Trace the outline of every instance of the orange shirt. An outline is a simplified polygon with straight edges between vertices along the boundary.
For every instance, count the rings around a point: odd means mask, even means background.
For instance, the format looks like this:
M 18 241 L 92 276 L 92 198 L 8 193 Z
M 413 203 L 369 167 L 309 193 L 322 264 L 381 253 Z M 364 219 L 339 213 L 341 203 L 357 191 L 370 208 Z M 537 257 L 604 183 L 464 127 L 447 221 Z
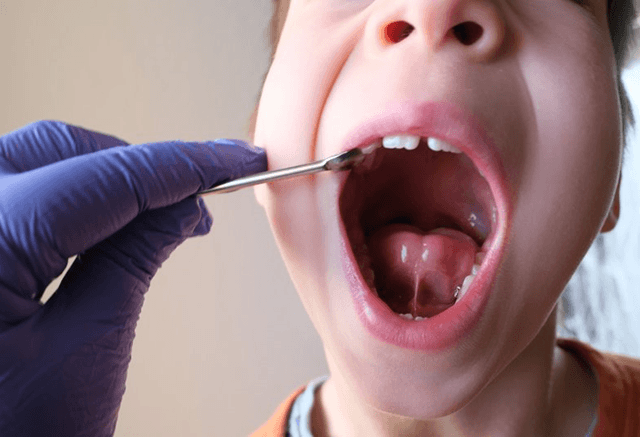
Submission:
M 640 360 L 625 356 L 601 352 L 584 343 L 568 339 L 558 339 L 558 346 L 572 353 L 591 365 L 599 379 L 599 393 L 598 422 L 594 435 L 596 437 L 640 437 Z M 286 437 L 286 433 L 289 413 L 295 399 L 306 387 L 301 387 L 280 405 L 269 421 L 250 437 Z

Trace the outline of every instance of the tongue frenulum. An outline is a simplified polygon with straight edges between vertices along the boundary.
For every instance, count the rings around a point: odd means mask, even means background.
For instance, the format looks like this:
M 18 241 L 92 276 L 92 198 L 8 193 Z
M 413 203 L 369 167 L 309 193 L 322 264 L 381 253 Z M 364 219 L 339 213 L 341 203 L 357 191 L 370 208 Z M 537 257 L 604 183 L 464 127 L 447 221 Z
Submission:
M 449 228 L 439 228 L 425 232 L 413 226 L 405 224 L 390 224 L 380 228 L 369 239 L 368 246 L 375 275 L 375 284 L 379 296 L 395 313 L 424 317 L 431 317 L 445 310 L 454 304 L 456 288 L 461 285 L 465 277 L 471 270 L 477 253 L 479 249 L 474 240 L 465 233 Z

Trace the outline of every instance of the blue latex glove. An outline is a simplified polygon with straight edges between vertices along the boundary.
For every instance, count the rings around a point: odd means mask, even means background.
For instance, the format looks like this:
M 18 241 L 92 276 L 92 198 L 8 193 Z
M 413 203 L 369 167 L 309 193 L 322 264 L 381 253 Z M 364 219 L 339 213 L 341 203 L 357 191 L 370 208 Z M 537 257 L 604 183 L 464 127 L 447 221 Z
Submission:
M 108 436 L 113 434 L 123 393 L 135 328 L 149 283 L 160 265 L 178 245 L 188 237 L 208 233 L 212 221 L 202 201 L 192 195 L 200 190 L 247 174 L 266 170 L 266 156 L 262 150 L 227 140 L 202 143 L 171 142 L 130 146 L 116 138 L 57 122 L 37 122 L 0 138 L 0 437 L 75 436 Z M 43 306 L 39 301 L 45 287 L 64 270 L 69 257 L 80 254 L 51 299 Z

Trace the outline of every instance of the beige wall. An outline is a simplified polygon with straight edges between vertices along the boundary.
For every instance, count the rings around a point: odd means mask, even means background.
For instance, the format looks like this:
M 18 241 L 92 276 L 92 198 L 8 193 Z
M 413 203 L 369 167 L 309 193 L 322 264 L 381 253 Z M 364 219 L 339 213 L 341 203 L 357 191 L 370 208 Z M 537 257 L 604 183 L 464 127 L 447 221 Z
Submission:
M 246 138 L 246 126 L 268 61 L 265 34 L 270 10 L 270 0 L 149 1 L 37 0 L 0 0 L 0 133 L 5 133 L 37 119 L 58 119 L 119 136 L 133 143 L 174 139 L 199 140 L 227 137 Z M 297 298 L 280 259 L 265 218 L 249 191 L 206 199 L 216 221 L 211 235 L 185 243 L 165 264 L 153 282 L 138 327 L 124 400 L 116 436 L 244 436 L 264 422 L 283 398 L 310 378 L 326 373 L 320 342 Z

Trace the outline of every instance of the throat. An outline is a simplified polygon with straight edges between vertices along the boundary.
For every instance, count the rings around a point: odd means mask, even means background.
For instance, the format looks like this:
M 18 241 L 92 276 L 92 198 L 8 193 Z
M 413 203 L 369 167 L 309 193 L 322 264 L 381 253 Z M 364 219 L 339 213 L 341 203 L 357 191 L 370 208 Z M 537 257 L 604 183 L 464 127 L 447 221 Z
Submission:
M 442 312 L 453 305 L 465 279 L 473 267 L 476 254 L 480 250 L 474 240 L 463 232 L 449 228 L 439 228 L 424 232 L 414 226 L 405 224 L 390 224 L 380 228 L 369 237 L 367 244 L 375 277 L 375 286 L 379 296 L 393 311 L 406 317 L 432 317 Z

